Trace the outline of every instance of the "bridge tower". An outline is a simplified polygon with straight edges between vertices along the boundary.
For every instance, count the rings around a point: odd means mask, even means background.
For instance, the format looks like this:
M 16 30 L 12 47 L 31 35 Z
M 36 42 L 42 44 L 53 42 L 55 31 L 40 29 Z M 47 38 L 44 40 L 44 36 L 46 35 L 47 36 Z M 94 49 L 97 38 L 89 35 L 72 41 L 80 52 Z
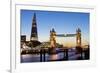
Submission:
M 79 27 L 76 31 L 76 45 L 77 47 L 81 47 L 81 31 Z
M 51 31 L 50 29 L 50 46 L 51 48 L 55 48 L 56 46 L 56 33 L 53 27 Z

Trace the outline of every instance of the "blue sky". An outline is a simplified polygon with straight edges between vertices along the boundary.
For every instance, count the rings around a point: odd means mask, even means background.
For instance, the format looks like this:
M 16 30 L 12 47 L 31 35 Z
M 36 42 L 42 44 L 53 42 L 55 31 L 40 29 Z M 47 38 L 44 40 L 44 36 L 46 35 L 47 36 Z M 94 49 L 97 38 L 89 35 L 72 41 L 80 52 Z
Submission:
M 76 29 L 79 27 L 81 29 L 82 33 L 82 39 L 84 43 L 89 42 L 89 13 L 84 13 L 80 12 L 82 13 L 76 12 L 64 12 L 48 11 L 44 11 L 28 10 L 21 10 L 21 35 L 26 35 L 28 40 L 30 39 L 31 32 L 32 20 L 34 13 L 36 13 L 36 17 L 37 21 L 35 22 L 37 22 L 38 34 L 39 41 L 49 41 L 49 37 L 50 33 L 49 33 L 51 28 L 54 28 L 57 34 L 72 34 L 76 33 Z M 69 44 L 67 43 L 74 40 L 75 42 L 75 38 L 67 38 L 66 40 L 67 42 L 65 43 Z M 65 38 L 57 38 L 59 42 L 63 42 Z

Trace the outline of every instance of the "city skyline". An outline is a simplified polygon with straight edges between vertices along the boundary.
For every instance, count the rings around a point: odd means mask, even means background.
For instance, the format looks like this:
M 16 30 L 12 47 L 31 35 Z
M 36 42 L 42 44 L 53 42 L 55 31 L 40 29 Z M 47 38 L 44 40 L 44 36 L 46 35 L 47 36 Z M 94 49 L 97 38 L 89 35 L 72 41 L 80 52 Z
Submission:
M 38 38 L 40 42 L 49 41 L 50 30 L 53 28 L 54 28 L 57 34 L 74 34 L 76 33 L 76 29 L 79 28 L 81 29 L 82 33 L 82 44 L 89 44 L 89 13 L 71 12 L 64 12 L 48 11 L 44 11 L 28 10 L 21 10 L 21 35 L 26 35 L 28 41 L 29 40 L 30 40 L 31 31 L 32 23 L 32 19 L 35 12 L 36 14 L 37 29 L 38 33 Z M 58 43 L 69 46 L 75 45 L 76 38 L 74 37 L 70 37 L 72 38 L 68 37 L 69 38 L 65 37 L 62 37 L 58 38 L 58 37 L 56 38 Z

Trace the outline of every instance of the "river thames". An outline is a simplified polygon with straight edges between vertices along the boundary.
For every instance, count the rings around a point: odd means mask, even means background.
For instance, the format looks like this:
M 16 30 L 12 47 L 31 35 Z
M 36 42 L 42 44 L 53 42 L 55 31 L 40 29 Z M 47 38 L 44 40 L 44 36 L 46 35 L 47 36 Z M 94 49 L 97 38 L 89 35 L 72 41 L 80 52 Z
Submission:
M 76 60 L 85 60 L 85 53 L 83 52 L 80 54 L 79 52 L 78 54 L 75 48 L 71 48 L 69 49 L 68 50 L 68 59 L 66 60 L 64 58 L 64 53 L 62 52 L 60 52 L 56 54 L 47 54 L 46 52 L 45 57 L 45 62 L 52 61 L 65 61 Z M 21 55 L 21 63 L 25 63 L 34 62 L 41 62 L 40 59 L 40 54 L 25 54 Z M 56 51 L 59 51 L 61 49 L 57 48 L 56 47 Z M 43 57 L 42 60 L 43 62 Z

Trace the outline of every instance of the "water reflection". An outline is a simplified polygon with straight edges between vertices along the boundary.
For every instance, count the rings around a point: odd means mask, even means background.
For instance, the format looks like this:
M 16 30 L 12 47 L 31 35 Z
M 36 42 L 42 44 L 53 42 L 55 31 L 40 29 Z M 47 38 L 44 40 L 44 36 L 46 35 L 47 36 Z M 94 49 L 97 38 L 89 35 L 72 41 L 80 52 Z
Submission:
M 54 55 L 50 55 L 50 60 L 57 60 L 58 58 L 58 54 L 52 54 Z
M 38 54 L 24 54 L 26 55 L 21 55 L 21 61 L 22 63 L 31 62 L 40 62 L 41 61 L 40 58 L 40 54 L 36 55 Z M 68 52 L 68 60 L 75 60 L 82 59 L 80 60 L 85 59 L 85 53 L 84 52 L 81 54 L 77 54 L 75 49 L 69 49 Z M 64 53 L 62 52 L 55 54 L 47 54 L 46 52 L 45 56 L 45 60 L 46 62 L 49 61 L 64 60 Z M 56 51 L 57 51 L 61 50 L 57 48 Z M 43 55 L 42 57 L 42 62 L 43 60 Z

